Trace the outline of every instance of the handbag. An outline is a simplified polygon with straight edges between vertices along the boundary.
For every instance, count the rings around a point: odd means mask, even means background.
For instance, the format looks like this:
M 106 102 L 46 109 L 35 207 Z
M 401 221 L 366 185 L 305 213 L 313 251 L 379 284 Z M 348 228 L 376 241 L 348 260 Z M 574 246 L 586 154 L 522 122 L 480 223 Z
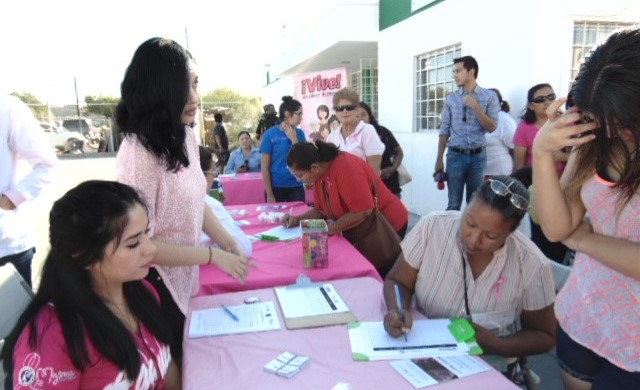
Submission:
M 401 163 L 397 170 L 398 174 L 399 185 L 402 186 L 412 181 L 412 177 L 407 168 Z
M 372 263 L 377 270 L 383 269 L 389 266 L 395 261 L 402 251 L 400 245 L 401 239 L 393 227 L 378 208 L 378 196 L 376 184 L 372 183 L 374 202 L 375 207 L 372 213 L 367 217 L 361 223 L 350 229 L 343 231 L 343 236 L 366 258 Z M 326 203 L 332 218 L 335 218 L 329 200 L 328 194 L 323 181 L 323 190 Z

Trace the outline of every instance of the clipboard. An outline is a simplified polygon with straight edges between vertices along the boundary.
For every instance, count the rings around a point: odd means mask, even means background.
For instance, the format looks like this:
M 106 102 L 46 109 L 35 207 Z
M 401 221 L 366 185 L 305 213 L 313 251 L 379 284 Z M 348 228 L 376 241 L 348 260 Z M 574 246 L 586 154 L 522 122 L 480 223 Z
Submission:
M 286 328 L 291 329 L 310 328 L 346 324 L 357 320 L 355 316 L 349 309 L 331 283 L 313 283 L 306 275 L 301 274 L 292 285 L 274 288 L 283 316 Z

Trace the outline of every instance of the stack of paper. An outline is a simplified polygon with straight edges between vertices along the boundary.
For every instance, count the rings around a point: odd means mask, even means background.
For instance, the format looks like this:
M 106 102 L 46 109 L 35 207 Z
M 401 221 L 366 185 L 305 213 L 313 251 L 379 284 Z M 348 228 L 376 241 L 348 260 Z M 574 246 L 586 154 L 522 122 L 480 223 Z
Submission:
M 288 352 L 285 352 L 265 365 L 265 370 L 280 376 L 288 378 L 292 377 L 309 364 L 310 360 L 308 357 L 296 355 Z
M 192 338 L 243 333 L 256 332 L 281 329 L 279 319 L 273 302 L 269 301 L 248 305 L 230 306 L 227 308 L 233 315 L 232 317 L 223 307 L 192 311 L 188 335 L 191 339 Z
M 287 329 L 291 329 L 314 327 L 338 324 L 345 324 L 356 319 L 331 283 L 321 284 L 313 284 L 306 286 L 295 284 L 290 286 L 274 288 L 280 304 Z
M 478 359 L 470 356 L 450 356 L 448 357 L 442 357 L 419 359 L 394 361 L 389 364 L 417 389 L 445 382 L 483 372 L 489 368 Z
M 451 320 L 447 319 L 436 319 L 432 320 L 415 320 L 411 330 L 407 335 L 406 342 L 404 337 L 393 338 L 385 330 L 382 322 L 355 322 L 349 324 L 349 333 L 353 359 L 358 361 L 428 357 L 466 355 L 471 351 L 468 342 L 458 342 L 450 330 Z

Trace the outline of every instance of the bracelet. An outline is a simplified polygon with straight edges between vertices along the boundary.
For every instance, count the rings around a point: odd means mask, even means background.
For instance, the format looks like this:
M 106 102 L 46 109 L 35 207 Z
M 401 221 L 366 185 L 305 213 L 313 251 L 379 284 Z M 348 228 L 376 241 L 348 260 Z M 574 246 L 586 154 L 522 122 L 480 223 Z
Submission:
M 208 265 L 210 265 L 212 261 L 212 251 L 211 247 L 208 247 L 209 253 L 209 258 L 207 264 Z

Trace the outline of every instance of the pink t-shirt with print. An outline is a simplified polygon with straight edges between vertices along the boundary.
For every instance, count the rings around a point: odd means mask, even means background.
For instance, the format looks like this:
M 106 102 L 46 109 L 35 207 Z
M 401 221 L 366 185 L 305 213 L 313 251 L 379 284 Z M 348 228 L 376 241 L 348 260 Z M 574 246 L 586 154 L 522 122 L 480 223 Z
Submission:
M 141 323 L 139 323 L 140 334 L 132 334 L 139 352 L 141 364 L 139 374 L 134 383 L 129 381 L 125 372 L 120 370 L 115 364 L 102 356 L 87 336 L 84 337 L 90 362 L 83 373 L 74 367 L 62 331 L 62 327 L 53 306 L 49 305 L 42 307 L 36 319 L 36 326 L 38 337 L 36 349 L 29 346 L 30 327 L 25 328 L 17 341 L 14 351 L 13 386 L 14 390 L 27 389 L 33 390 L 48 389 L 128 389 L 132 390 L 151 389 L 163 389 L 165 382 L 165 378 L 171 359 L 169 346 L 162 343 Z

